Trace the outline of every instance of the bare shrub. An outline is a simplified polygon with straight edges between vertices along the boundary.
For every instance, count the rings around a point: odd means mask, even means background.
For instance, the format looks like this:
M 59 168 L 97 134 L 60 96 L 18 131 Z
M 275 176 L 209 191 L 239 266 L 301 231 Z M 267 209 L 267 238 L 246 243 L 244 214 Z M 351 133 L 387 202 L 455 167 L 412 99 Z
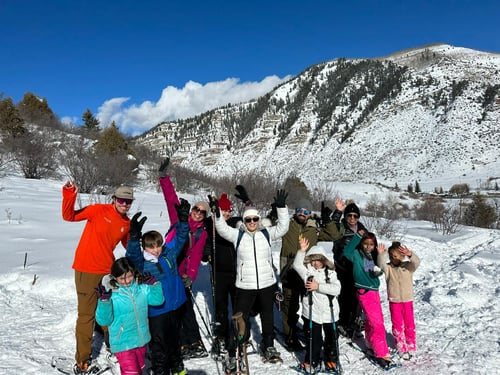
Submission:
M 54 176 L 57 165 L 56 161 L 57 149 L 55 145 L 48 137 L 45 133 L 37 132 L 28 132 L 24 134 L 16 137 L 11 137 L 5 138 L 6 147 L 10 150 L 13 161 L 19 168 L 22 172 L 25 178 L 39 179 L 44 178 L 49 178 Z
M 460 209 L 457 207 L 445 207 L 440 218 L 434 223 L 435 229 L 439 231 L 444 235 L 449 235 L 455 233 L 459 230 L 460 216 Z
M 62 167 L 69 179 L 74 181 L 79 188 L 80 192 L 87 193 L 107 194 L 120 185 L 125 184 L 133 186 L 135 184 L 138 164 L 136 160 L 123 150 L 112 153 L 96 153 L 91 143 L 83 137 L 70 138 L 63 143 L 63 148 L 61 162 Z
M 417 204 L 414 208 L 415 215 L 417 220 L 421 220 L 430 221 L 434 223 L 437 223 L 443 215 L 445 208 L 444 204 L 442 199 L 438 197 L 428 197 L 430 198 L 425 198 L 422 204 Z
M 497 219 L 497 214 L 494 206 L 489 204 L 484 196 L 480 194 L 475 194 L 473 197 L 472 202 L 466 206 L 463 217 L 463 224 L 468 225 L 475 226 L 485 228 L 491 228 Z

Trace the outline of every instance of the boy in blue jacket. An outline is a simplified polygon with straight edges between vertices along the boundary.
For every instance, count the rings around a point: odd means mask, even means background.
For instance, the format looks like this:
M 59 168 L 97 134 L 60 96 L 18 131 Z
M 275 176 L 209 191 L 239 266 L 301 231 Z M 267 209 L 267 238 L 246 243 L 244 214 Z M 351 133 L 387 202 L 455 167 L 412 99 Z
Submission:
M 130 228 L 130 239 L 127 246 L 126 256 L 131 259 L 137 269 L 144 273 L 153 275 L 162 284 L 165 301 L 162 305 L 149 308 L 149 325 L 152 338 L 149 344 L 153 374 L 158 375 L 186 375 L 180 351 L 180 333 L 181 309 L 186 301 L 186 297 L 182 280 L 178 272 L 176 259 L 188 238 L 189 232 L 188 218 L 190 211 L 190 204 L 182 198 L 176 208 L 179 221 L 170 228 L 164 239 L 158 231 L 148 231 L 141 236 L 141 230 L 147 218 L 143 217 L 139 222 L 140 211 L 132 218 Z
M 102 283 L 97 287 L 98 301 L 96 312 L 96 321 L 103 326 L 108 326 L 109 332 L 110 349 L 117 357 L 122 374 L 141 375 L 145 365 L 146 345 L 151 339 L 148 323 L 148 305 L 161 305 L 164 300 L 161 284 L 155 280 L 153 276 L 141 277 L 129 259 L 123 257 L 114 261 L 111 268 L 111 274 L 104 276 Z

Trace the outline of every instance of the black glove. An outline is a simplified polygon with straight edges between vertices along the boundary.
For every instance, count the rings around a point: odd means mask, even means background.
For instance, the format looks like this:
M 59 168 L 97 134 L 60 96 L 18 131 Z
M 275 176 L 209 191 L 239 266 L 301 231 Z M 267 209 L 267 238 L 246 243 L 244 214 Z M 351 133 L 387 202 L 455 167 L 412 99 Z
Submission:
M 138 220 L 139 216 L 143 213 L 141 212 L 137 212 L 132 218 L 130 223 L 130 227 L 129 231 L 131 240 L 140 240 L 142 235 L 142 228 L 147 218 L 145 215 L 139 222 Z
M 175 204 L 175 209 L 176 209 L 179 222 L 187 222 L 190 214 L 190 203 L 186 200 L 182 198 L 180 198 L 180 204 Z
M 275 203 L 277 208 L 282 208 L 286 207 L 286 199 L 288 195 L 288 193 L 283 189 L 278 189 L 276 195 L 276 197 L 274 197 L 274 203 Z
M 143 275 L 143 284 L 152 285 L 154 285 L 157 281 L 155 277 L 150 273 L 147 273 Z
M 193 283 L 192 279 L 188 276 L 187 275 L 183 275 L 182 277 L 182 281 L 184 285 L 185 288 L 191 288 L 192 283 Z
M 278 218 L 276 207 L 276 205 L 277 204 L 273 203 L 271 205 L 271 211 L 268 213 L 267 218 L 270 219 L 273 225 L 277 222 Z
M 107 301 L 110 299 L 112 292 L 111 290 L 106 290 L 105 286 L 101 283 L 99 283 L 99 285 L 95 288 L 96 294 L 97 292 L 98 298 L 102 301 Z
M 324 202 L 322 202 L 321 205 L 321 221 L 323 225 L 327 224 L 331 222 L 331 216 L 333 212 L 330 208 L 324 205 Z
M 244 203 L 248 202 L 250 199 L 245 188 L 241 185 L 237 185 L 235 188 L 238 192 L 238 194 L 235 194 L 235 197 L 239 199 Z
M 160 179 L 161 178 L 163 178 L 167 176 L 167 170 L 170 160 L 169 158 L 166 158 L 161 164 L 158 170 Z
M 208 195 L 209 205 L 212 212 L 213 213 L 215 213 L 216 217 L 219 218 L 221 214 L 220 213 L 218 201 L 216 197 L 211 195 Z

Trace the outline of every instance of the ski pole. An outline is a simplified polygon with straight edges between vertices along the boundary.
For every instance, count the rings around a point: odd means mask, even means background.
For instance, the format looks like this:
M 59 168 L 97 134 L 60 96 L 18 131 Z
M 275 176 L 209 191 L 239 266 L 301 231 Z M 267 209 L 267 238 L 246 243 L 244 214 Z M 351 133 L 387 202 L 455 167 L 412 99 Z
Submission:
M 204 318 L 193 294 L 192 289 L 191 287 L 188 287 L 189 292 L 191 296 L 192 301 L 196 308 L 205 327 L 207 333 L 206 336 L 207 340 L 209 341 L 212 346 L 213 344 L 213 339 L 211 331 Z
M 312 291 L 309 291 L 308 300 L 309 298 L 309 351 L 309 356 L 310 356 L 309 360 L 310 364 L 309 369 L 309 373 L 312 374 L 313 361 L 312 360 L 312 350 L 313 338 L 313 334 L 312 330 L 313 330 L 312 309 L 313 302 L 312 297 Z M 312 281 L 314 277 L 312 275 L 307 278 L 307 281 Z
M 333 329 L 333 335 L 335 347 L 337 355 L 337 365 L 339 374 L 343 374 L 343 370 L 340 362 L 340 358 L 339 345 L 337 331 L 335 316 L 333 306 L 333 296 L 328 295 L 331 314 L 332 325 Z

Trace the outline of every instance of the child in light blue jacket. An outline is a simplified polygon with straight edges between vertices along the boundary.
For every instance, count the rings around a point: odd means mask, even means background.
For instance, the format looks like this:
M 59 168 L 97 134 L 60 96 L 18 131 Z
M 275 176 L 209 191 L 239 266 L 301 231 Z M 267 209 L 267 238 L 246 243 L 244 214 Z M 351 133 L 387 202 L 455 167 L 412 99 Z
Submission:
M 164 302 L 164 298 L 161 284 L 155 280 L 153 276 L 146 277 L 140 282 L 141 278 L 131 262 L 126 257 L 115 260 L 111 268 L 111 274 L 104 277 L 102 283 L 97 287 L 98 299 L 96 314 L 96 321 L 103 326 L 108 326 L 109 331 L 110 349 L 117 357 L 122 374 L 133 375 L 141 375 L 145 366 L 146 344 L 150 341 L 151 337 L 148 325 L 148 305 L 159 305 Z

